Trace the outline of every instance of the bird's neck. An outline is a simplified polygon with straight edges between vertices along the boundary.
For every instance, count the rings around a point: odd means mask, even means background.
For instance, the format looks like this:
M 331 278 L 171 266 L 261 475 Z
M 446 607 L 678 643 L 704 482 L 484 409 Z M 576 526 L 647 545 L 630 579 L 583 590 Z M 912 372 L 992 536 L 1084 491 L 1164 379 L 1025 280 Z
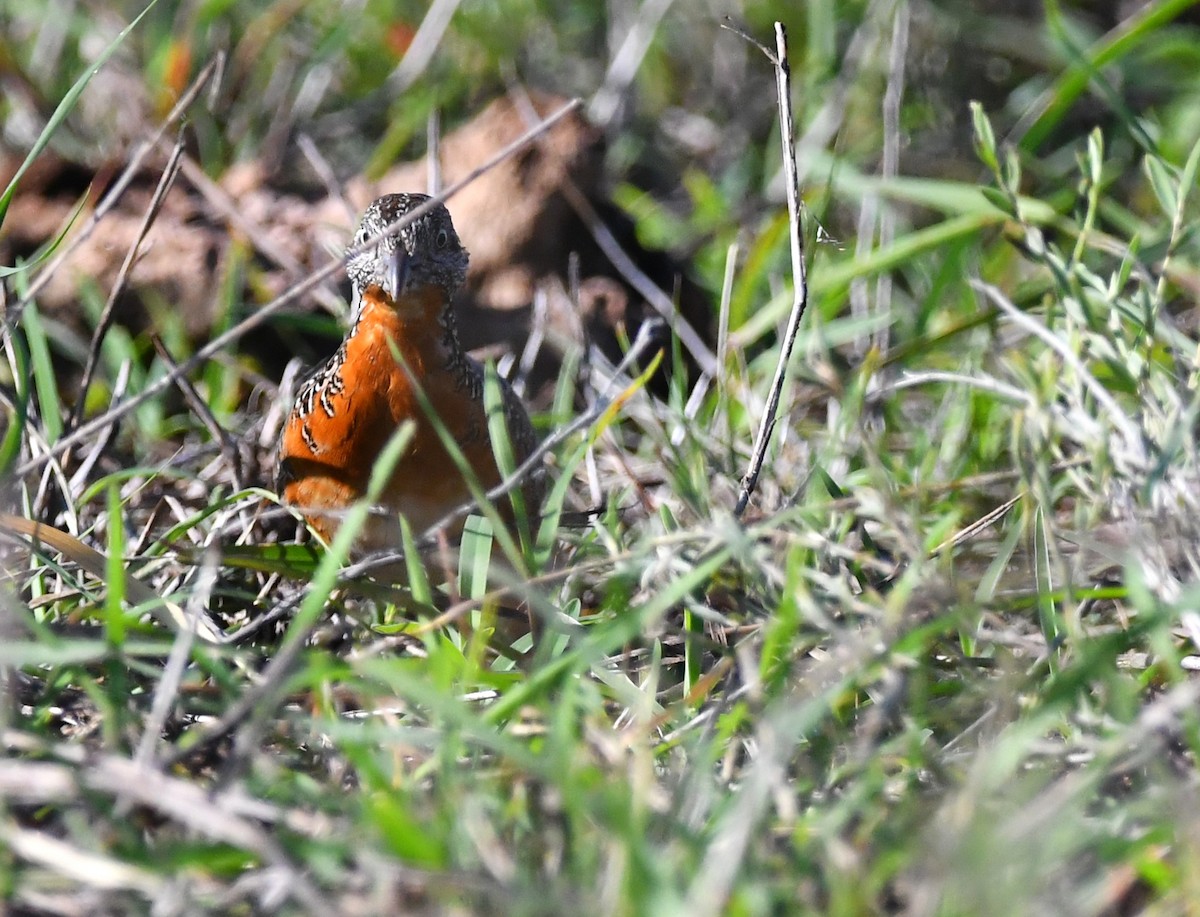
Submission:
M 393 344 L 402 360 L 414 371 L 427 370 L 433 362 L 446 366 L 456 364 L 463 356 L 452 309 L 448 303 L 445 291 L 435 286 L 426 286 L 407 292 L 398 300 L 393 301 L 380 287 L 371 285 L 360 295 L 354 323 L 347 335 L 348 349 L 384 347 L 389 352 Z

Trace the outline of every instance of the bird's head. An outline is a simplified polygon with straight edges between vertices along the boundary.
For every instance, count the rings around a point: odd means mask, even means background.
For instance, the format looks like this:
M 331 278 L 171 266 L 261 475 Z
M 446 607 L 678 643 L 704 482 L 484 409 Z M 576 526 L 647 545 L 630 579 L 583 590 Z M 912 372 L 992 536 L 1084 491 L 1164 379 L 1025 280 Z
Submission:
M 371 284 L 376 284 L 395 300 L 410 291 L 429 285 L 441 287 L 450 299 L 465 281 L 469 256 L 458 237 L 447 209 L 440 203 L 402 229 L 348 260 L 346 271 L 359 295 Z M 365 211 L 353 241 L 354 246 L 360 245 L 429 200 L 427 194 L 397 193 L 380 196 Z

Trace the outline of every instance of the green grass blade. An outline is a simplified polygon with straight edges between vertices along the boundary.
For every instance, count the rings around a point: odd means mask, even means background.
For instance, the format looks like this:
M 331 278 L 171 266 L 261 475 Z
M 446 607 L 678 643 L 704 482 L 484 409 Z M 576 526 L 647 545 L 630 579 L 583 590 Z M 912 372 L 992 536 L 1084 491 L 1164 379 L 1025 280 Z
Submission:
M 8 334 L 5 342 L 10 355 L 14 389 L 12 413 L 0 444 L 0 475 L 7 474 L 20 458 L 26 432 L 26 425 L 32 389 L 31 383 L 32 379 L 31 363 L 24 335 L 19 333 Z
M 51 357 L 49 344 L 40 313 L 31 303 L 22 313 L 21 322 L 28 348 L 34 386 L 37 396 L 37 403 L 44 434 L 48 442 L 52 444 L 63 434 L 65 409 L 60 400 L 57 374 Z
M 73 109 L 85 88 L 132 31 L 159 0 L 151 0 L 140 13 L 109 43 L 96 60 L 75 82 L 57 106 L 27 155 L 0 196 L 0 226 L 2 226 L 19 181 L 49 143 L 54 134 Z

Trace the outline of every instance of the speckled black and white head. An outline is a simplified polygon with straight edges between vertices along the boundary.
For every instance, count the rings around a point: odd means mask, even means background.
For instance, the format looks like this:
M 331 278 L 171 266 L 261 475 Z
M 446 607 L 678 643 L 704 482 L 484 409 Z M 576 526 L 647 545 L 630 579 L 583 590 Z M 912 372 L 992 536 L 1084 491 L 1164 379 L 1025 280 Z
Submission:
M 370 284 L 377 284 L 395 299 L 408 290 L 427 285 L 441 286 L 451 298 L 465 280 L 469 259 L 445 206 L 439 204 L 394 235 L 381 240 L 376 246 L 348 259 L 346 271 L 358 295 Z M 397 193 L 380 196 L 365 211 L 352 244 L 357 247 L 427 201 L 428 195 L 412 193 Z M 397 280 L 402 288 L 396 289 Z

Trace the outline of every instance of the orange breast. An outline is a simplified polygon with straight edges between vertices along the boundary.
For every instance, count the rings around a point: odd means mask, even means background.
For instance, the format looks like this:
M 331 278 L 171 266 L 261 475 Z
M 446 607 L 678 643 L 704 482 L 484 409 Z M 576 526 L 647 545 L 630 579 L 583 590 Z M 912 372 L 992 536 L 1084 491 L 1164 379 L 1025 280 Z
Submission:
M 364 549 L 395 548 L 400 540 L 394 513 L 403 512 L 417 534 L 470 497 L 470 490 L 417 397 L 416 386 L 424 392 L 437 416 L 462 451 L 485 489 L 500 480 L 489 441 L 484 410 L 460 371 L 439 319 L 443 304 L 441 291 L 430 286 L 395 303 L 377 287 L 369 287 L 364 295 L 359 319 L 330 366 L 341 360 L 334 373 L 321 373 L 323 385 L 305 402 L 303 391 L 287 423 L 281 446 L 282 496 L 290 503 L 309 511 L 310 522 L 328 540 L 337 529 L 337 513 L 363 496 L 381 449 L 404 420 L 415 422 L 415 436 L 393 471 L 380 503 L 387 514 L 373 515 L 359 542 Z

